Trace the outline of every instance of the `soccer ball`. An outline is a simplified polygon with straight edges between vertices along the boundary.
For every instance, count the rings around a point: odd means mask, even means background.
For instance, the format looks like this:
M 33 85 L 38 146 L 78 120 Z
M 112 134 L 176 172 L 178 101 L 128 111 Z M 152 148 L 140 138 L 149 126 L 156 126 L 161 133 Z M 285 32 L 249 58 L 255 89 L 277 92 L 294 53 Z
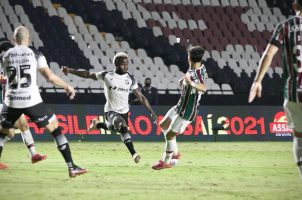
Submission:
M 178 162 L 178 159 L 173 159 L 171 160 L 171 164 L 174 168 L 177 164 Z

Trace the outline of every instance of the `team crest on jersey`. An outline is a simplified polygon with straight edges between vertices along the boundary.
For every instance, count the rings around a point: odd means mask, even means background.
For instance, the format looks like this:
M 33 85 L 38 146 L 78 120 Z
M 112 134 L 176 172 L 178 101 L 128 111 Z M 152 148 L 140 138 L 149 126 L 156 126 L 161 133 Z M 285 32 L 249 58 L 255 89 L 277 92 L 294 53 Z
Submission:
M 129 85 L 130 84 L 129 80 L 126 79 L 125 82 L 126 85 Z

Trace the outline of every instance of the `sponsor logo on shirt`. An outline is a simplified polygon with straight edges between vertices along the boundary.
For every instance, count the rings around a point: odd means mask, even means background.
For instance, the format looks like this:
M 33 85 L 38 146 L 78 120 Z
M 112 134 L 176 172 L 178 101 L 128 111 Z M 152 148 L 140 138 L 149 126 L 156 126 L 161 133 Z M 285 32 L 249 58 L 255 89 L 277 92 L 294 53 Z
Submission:
M 114 86 L 110 86 L 109 89 L 110 90 L 114 90 L 124 92 L 129 92 L 129 89 L 118 87 Z
M 7 97 L 10 99 L 8 100 L 15 101 L 20 101 L 31 100 L 31 95 L 27 96 L 11 96 Z

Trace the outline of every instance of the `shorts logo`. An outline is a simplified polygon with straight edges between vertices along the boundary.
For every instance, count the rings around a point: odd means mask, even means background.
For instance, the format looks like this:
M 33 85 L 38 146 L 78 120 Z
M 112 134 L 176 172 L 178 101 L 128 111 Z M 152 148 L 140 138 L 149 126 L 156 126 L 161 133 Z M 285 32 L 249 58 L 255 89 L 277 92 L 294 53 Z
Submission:
M 270 132 L 274 134 L 276 134 L 276 136 L 290 136 L 292 132 L 292 129 L 288 128 L 287 125 L 287 120 L 284 112 L 283 111 L 279 111 L 281 112 L 276 113 L 274 117 L 274 121 L 270 123 Z
M 42 117 L 37 119 L 37 122 L 41 122 L 45 120 L 45 118 L 46 120 L 48 116 L 46 115 Z

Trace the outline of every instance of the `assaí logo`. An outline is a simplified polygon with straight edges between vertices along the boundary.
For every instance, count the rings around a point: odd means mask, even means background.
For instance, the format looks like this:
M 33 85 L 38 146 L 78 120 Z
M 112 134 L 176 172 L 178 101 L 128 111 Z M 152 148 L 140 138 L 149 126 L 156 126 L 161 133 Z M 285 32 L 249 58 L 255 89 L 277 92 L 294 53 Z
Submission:
M 285 114 L 283 111 L 279 111 L 281 112 L 276 113 L 274 117 L 274 121 L 270 123 L 270 133 L 272 133 L 276 135 L 277 136 L 291 136 L 292 132 L 292 129 L 288 128 L 286 123 L 287 121 Z

